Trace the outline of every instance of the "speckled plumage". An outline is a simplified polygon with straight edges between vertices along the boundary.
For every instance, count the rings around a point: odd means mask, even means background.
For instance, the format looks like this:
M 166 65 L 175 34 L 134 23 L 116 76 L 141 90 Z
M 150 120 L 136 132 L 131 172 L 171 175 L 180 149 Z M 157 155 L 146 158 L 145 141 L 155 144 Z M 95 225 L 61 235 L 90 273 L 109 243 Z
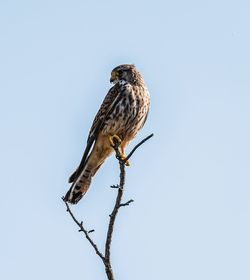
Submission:
M 65 197 L 65 201 L 75 204 L 79 201 L 89 188 L 92 178 L 108 156 L 112 155 L 113 149 L 110 144 L 109 136 L 117 135 L 122 141 L 121 146 L 123 150 L 143 126 L 146 120 L 148 114 L 150 103 L 149 94 L 141 75 L 136 69 L 134 65 L 129 64 L 125 64 L 112 69 L 110 82 L 114 82 L 114 86 L 110 89 L 103 102 L 94 120 L 88 136 L 87 145 L 83 157 L 79 166 L 69 179 L 69 181 L 72 185 Z

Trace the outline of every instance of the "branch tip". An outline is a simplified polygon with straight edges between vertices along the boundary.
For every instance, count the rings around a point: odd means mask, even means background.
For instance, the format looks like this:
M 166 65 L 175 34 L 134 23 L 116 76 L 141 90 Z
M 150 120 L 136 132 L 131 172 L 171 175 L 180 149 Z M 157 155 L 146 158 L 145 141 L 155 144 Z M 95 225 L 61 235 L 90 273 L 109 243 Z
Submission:
M 138 143 L 132 150 L 128 155 L 123 161 L 125 161 L 125 162 L 129 160 L 129 159 L 133 154 L 141 145 L 154 136 L 153 132 L 152 134 L 151 134 Z
M 122 203 L 118 206 L 120 207 L 129 206 L 130 204 L 131 203 L 135 201 L 132 199 L 131 199 L 125 203 Z

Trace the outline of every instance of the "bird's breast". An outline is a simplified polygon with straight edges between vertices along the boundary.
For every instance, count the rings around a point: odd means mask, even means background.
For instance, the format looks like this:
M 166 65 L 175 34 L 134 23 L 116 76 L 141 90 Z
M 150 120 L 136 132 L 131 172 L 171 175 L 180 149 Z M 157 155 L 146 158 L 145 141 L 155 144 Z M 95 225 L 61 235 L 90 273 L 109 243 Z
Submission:
M 103 130 L 103 134 L 111 135 L 116 134 L 123 138 L 133 138 L 143 125 L 145 119 L 148 113 L 149 107 L 149 95 L 147 89 L 143 87 L 137 86 L 132 87 L 131 85 L 127 88 L 121 93 L 121 98 L 113 110 L 107 118 L 104 125 Z

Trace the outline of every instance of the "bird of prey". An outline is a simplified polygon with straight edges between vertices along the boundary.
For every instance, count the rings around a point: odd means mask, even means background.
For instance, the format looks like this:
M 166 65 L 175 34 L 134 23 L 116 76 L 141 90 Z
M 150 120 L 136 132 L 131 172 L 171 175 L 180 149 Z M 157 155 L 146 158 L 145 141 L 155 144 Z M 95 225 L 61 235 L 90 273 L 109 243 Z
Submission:
M 118 66 L 112 70 L 111 75 L 110 82 L 114 84 L 108 92 L 94 120 L 88 136 L 86 148 L 79 166 L 74 173 L 70 176 L 69 181 L 72 185 L 66 194 L 64 200 L 72 204 L 76 204 L 83 196 L 87 191 L 91 183 L 92 178 L 107 158 L 111 155 L 113 151 L 114 139 L 119 140 L 122 158 L 125 159 L 125 148 L 143 126 L 147 118 L 150 105 L 150 97 L 142 76 L 133 64 L 124 64 Z M 125 165 L 129 165 L 128 160 Z

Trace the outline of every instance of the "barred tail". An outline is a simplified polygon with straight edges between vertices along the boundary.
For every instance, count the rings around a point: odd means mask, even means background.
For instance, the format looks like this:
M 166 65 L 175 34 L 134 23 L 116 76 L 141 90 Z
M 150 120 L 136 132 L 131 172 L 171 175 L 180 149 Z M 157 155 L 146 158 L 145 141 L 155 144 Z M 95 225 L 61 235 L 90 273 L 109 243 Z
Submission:
M 87 191 L 91 183 L 92 176 L 89 174 L 85 172 L 82 174 L 80 174 L 79 178 L 74 182 L 66 194 L 64 200 L 70 203 L 75 204 L 82 198 Z
M 81 168 L 81 164 L 79 167 L 70 177 L 68 182 L 73 182 L 69 190 L 65 196 L 64 201 L 74 204 L 78 203 L 78 202 L 85 194 L 89 188 L 91 183 L 92 178 L 104 162 L 107 157 L 112 154 L 113 150 L 111 146 L 107 136 L 100 135 L 96 141 L 94 147 L 85 164 L 81 171 L 79 168 Z
M 64 200 L 69 203 L 74 204 L 78 203 L 88 190 L 90 186 L 92 178 L 100 167 L 102 165 L 100 164 L 97 168 L 93 169 L 95 170 L 88 168 L 88 163 L 87 165 L 83 171 L 72 185 L 66 194 Z

